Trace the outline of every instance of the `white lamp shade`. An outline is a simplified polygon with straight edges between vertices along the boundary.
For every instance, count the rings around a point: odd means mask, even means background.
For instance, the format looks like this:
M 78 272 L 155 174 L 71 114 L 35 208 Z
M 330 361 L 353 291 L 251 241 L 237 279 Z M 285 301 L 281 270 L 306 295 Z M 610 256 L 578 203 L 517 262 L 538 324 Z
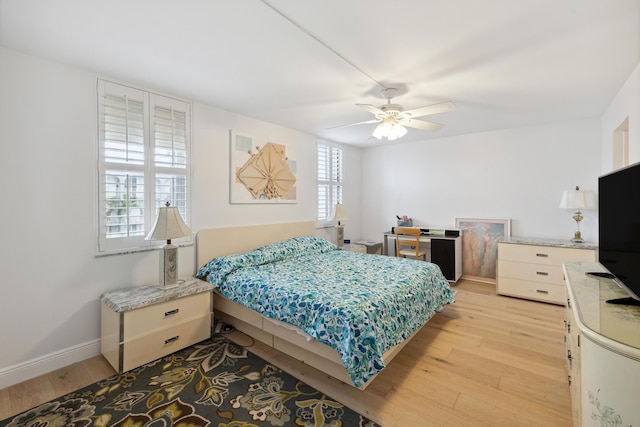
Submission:
M 566 209 L 575 209 L 579 210 L 590 209 L 595 209 L 596 205 L 595 196 L 593 192 L 589 190 L 581 190 L 577 186 L 575 190 L 565 190 L 563 193 L 561 202 L 559 207 Z
M 150 233 L 147 235 L 146 240 L 168 240 L 191 236 L 192 232 L 184 222 L 179 212 L 177 207 L 171 206 L 165 206 L 160 208 L 154 225 Z
M 336 204 L 334 208 L 334 211 L 332 216 L 332 220 L 340 222 L 349 220 L 348 216 L 347 216 L 343 206 L 342 204 Z

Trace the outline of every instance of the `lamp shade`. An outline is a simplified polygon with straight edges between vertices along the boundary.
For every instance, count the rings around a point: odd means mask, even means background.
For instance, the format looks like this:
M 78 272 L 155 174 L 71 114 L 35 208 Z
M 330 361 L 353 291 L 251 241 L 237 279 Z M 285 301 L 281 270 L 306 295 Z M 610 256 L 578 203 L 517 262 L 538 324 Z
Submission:
M 186 225 L 181 216 L 177 207 L 171 206 L 170 207 L 168 201 L 166 206 L 160 208 L 154 225 L 150 233 L 146 236 L 146 240 L 169 240 L 190 236 L 192 233 L 188 226 Z
M 596 205 L 595 198 L 593 191 L 587 190 L 580 190 L 578 186 L 576 186 L 575 190 L 565 190 L 563 193 L 561 202 L 559 207 L 566 209 L 576 209 L 580 210 L 587 209 L 595 209 Z
M 342 204 L 336 204 L 333 211 L 332 220 L 335 221 L 339 222 L 349 220 L 348 216 L 347 216 L 343 206 Z

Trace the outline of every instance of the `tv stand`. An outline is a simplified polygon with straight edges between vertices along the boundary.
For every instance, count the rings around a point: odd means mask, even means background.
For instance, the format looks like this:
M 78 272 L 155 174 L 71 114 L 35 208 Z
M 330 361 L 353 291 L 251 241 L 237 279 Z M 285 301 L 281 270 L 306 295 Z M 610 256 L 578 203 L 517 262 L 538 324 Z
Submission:
M 573 426 L 592 426 L 604 424 L 605 414 L 610 414 L 610 420 L 620 420 L 619 424 L 625 426 L 640 426 L 640 411 L 638 407 L 638 396 L 640 396 L 640 306 L 606 304 L 605 301 L 621 299 L 627 297 L 626 292 L 612 280 L 593 280 L 586 272 L 607 272 L 601 264 L 590 262 L 564 263 L 563 268 L 567 286 L 566 328 L 565 335 L 568 375 L 572 404 Z
M 619 298 L 606 300 L 606 303 L 611 304 L 623 305 L 640 306 L 640 300 L 635 299 L 630 297 L 627 297 L 623 298 Z
M 630 297 L 624 297 L 620 298 L 615 298 L 604 301 L 609 304 L 626 305 L 636 306 L 640 306 L 640 300 Z M 585 274 L 588 276 L 593 277 L 600 280 L 605 279 L 612 280 L 616 279 L 616 276 L 610 273 L 606 272 L 586 272 Z

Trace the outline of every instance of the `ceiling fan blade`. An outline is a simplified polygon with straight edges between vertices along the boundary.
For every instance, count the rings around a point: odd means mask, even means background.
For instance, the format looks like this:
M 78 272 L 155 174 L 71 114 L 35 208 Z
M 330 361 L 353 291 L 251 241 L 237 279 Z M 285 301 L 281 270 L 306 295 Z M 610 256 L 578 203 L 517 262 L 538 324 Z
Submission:
M 358 106 L 375 115 L 385 115 L 385 112 L 379 108 L 373 105 L 369 104 L 355 104 Z
M 413 118 L 428 115 L 436 114 L 455 110 L 457 108 L 455 104 L 450 101 L 440 103 L 427 106 L 404 111 L 403 115 L 407 115 Z
M 414 119 L 406 119 L 401 121 L 401 124 L 407 127 L 410 127 L 422 130 L 434 132 L 444 127 L 444 125 L 437 123 L 420 120 Z
M 340 128 L 353 126 L 362 124 L 366 124 L 377 123 L 381 121 L 378 119 L 370 119 L 372 120 L 365 121 L 349 124 L 326 128 L 327 130 Z

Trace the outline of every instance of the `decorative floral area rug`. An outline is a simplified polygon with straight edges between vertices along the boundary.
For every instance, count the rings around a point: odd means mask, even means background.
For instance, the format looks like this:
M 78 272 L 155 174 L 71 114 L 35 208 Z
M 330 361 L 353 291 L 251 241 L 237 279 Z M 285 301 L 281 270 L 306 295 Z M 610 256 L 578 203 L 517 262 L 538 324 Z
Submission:
M 351 426 L 374 427 L 376 424 L 221 336 L 216 334 L 212 338 L 130 371 L 104 380 L 0 422 L 0 426 L 56 427 L 61 426 L 132 426 L 237 427 L 272 426 Z

